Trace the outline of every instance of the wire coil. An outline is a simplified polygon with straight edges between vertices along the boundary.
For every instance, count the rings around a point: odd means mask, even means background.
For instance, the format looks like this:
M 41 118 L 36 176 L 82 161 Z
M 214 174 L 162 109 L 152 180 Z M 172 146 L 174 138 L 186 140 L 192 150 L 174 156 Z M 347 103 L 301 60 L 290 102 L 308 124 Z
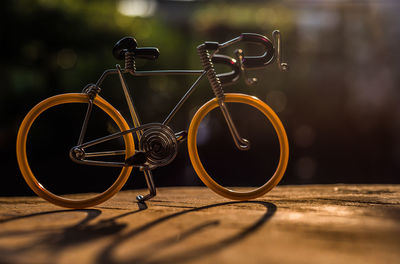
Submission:
M 134 52 L 130 52 L 128 51 L 126 52 L 125 53 L 125 69 L 130 72 L 133 73 L 136 71 L 135 59 Z
M 218 100 L 224 100 L 224 93 L 220 79 L 218 77 L 209 53 L 207 49 L 206 49 L 204 45 L 199 45 L 197 49 L 202 65 L 204 69 L 207 73 L 207 77 L 214 93 Z
M 145 130 L 139 141 L 140 150 L 145 152 L 148 163 L 153 166 L 164 166 L 170 163 L 176 157 L 178 149 L 178 145 L 177 140 L 173 131 L 169 127 L 165 126 L 161 126 L 159 127 L 153 127 Z
M 101 90 L 102 89 L 94 84 L 89 84 L 81 91 L 84 93 L 88 94 L 88 96 L 90 100 L 94 100 L 94 99 L 97 95 L 98 94 L 99 94 Z

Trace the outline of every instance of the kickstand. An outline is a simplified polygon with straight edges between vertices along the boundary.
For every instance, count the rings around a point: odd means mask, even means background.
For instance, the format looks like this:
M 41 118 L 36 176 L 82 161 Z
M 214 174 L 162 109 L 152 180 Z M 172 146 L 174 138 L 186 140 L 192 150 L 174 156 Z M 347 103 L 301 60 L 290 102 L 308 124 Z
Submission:
M 145 195 L 146 196 L 140 195 L 139 194 L 136 198 L 138 202 L 142 203 L 150 199 L 156 195 L 156 190 L 155 185 L 153 180 L 153 176 L 151 170 L 143 170 L 144 174 L 149 191 L 149 194 Z

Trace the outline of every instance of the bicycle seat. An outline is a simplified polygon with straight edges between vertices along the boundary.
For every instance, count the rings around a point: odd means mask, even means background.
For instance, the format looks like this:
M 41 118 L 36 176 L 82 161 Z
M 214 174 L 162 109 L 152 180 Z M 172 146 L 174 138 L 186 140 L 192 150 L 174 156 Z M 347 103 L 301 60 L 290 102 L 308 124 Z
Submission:
M 136 39 L 132 37 L 125 37 L 121 39 L 114 45 L 112 52 L 114 57 L 119 60 L 123 60 L 126 52 L 133 52 L 135 58 L 139 58 L 153 60 L 157 59 L 159 55 L 159 51 L 158 48 L 152 47 L 146 47 L 140 48 L 136 47 L 138 46 Z

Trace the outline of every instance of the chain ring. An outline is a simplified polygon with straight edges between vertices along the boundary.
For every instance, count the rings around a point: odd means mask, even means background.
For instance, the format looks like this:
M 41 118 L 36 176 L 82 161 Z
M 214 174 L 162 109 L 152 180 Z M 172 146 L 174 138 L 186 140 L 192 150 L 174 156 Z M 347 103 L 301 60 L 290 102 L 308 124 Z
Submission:
M 139 142 L 139 146 L 140 150 L 145 152 L 146 154 L 147 161 L 150 165 L 159 167 L 160 166 L 164 166 L 170 163 L 176 157 L 177 153 L 178 145 L 176 137 L 173 131 L 169 127 L 164 125 L 161 125 L 156 127 L 150 128 L 145 130 L 142 135 Z

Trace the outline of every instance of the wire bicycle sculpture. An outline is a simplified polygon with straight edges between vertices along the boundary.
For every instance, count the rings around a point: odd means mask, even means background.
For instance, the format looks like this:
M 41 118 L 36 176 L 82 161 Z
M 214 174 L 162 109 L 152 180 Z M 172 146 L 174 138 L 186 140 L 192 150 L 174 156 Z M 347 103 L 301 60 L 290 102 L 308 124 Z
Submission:
M 47 98 L 32 108 L 21 123 L 17 138 L 16 150 L 18 163 L 22 174 L 29 187 L 38 195 L 51 203 L 67 208 L 82 208 L 94 206 L 107 200 L 117 193 L 124 185 L 129 177 L 133 168 L 139 168 L 144 174 L 149 191 L 147 195 L 136 197 L 139 202 L 143 202 L 155 196 L 156 190 L 152 174 L 152 170 L 170 163 L 177 156 L 178 146 L 181 142 L 187 141 L 189 156 L 194 169 L 204 184 L 219 195 L 235 200 L 246 200 L 260 197 L 276 186 L 284 175 L 288 161 L 289 151 L 287 135 L 279 118 L 267 104 L 253 96 L 237 93 L 225 93 L 223 87 L 236 82 L 242 74 L 247 84 L 251 85 L 257 82 L 257 78 L 248 78 L 246 74 L 247 70 L 266 67 L 276 61 L 281 72 L 289 68 L 282 60 L 280 31 L 276 30 L 272 33 L 273 43 L 265 36 L 253 33 L 243 33 L 238 37 L 223 43 L 207 41 L 198 46 L 197 50 L 202 66 L 202 70 L 167 70 L 137 71 L 135 63 L 136 59 L 156 60 L 159 55 L 159 49 L 152 47 L 138 47 L 136 40 L 132 37 L 126 37 L 118 41 L 113 48 L 113 54 L 116 59 L 125 61 L 125 68 L 117 64 L 115 69 L 106 69 L 96 83 L 87 85 L 81 93 L 66 93 Z M 199 157 L 197 146 L 197 136 L 200 123 L 212 109 L 220 109 L 236 148 L 244 152 L 251 148 L 251 141 L 242 137 L 233 120 L 228 106 L 232 103 L 244 104 L 260 112 L 272 125 L 278 138 L 280 151 L 278 164 L 274 174 L 262 185 L 253 189 L 239 192 L 221 185 L 208 173 Z M 79 133 L 76 137 L 76 143 L 71 145 L 67 156 L 75 163 L 84 165 L 121 168 L 119 175 L 109 188 L 103 192 L 88 198 L 74 199 L 55 194 L 47 189 L 35 176 L 28 161 L 27 141 L 30 130 L 39 116 L 57 106 L 85 104 L 84 120 Z M 125 79 L 126 73 L 135 76 L 175 75 L 195 75 L 199 76 L 168 115 L 162 123 L 141 123 Z M 215 97 L 199 108 L 192 120 L 187 131 L 174 132 L 169 124 L 203 78 L 207 78 Z M 109 103 L 99 95 L 104 80 L 111 75 L 118 75 L 133 123 L 130 127 L 124 117 Z M 84 140 L 90 118 L 94 108 L 98 108 L 112 119 L 120 131 L 88 141 Z M 241 48 L 235 51 L 235 59 L 225 55 L 218 54 L 221 50 L 240 42 L 249 42 L 261 45 L 265 50 L 264 54 L 257 56 L 245 56 Z M 123 141 L 123 149 L 119 150 L 87 151 L 91 147 L 100 145 L 116 139 Z M 232 68 L 231 72 L 217 74 L 214 64 L 223 64 Z M 118 161 L 105 159 L 105 157 L 121 156 L 122 160 Z

